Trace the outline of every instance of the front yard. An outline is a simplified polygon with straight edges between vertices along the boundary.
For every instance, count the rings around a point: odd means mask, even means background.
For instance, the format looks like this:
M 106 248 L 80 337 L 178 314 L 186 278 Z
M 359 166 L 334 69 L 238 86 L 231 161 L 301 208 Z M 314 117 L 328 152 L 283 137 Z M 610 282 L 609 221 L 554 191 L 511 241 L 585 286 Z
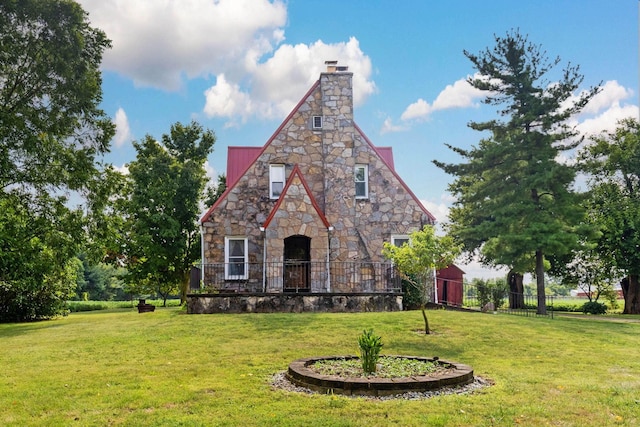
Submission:
M 640 322 L 617 323 L 562 317 L 553 319 L 445 311 L 428 311 L 433 335 L 420 334 L 424 322 L 419 312 L 332 314 L 283 314 L 185 315 L 180 308 L 158 308 L 154 313 L 138 314 L 135 308 L 76 313 L 59 320 L 26 324 L 1 324 L 0 425 L 85 425 L 352 426 L 360 425 L 447 426 L 543 425 L 568 426 L 638 425 L 640 421 Z M 435 356 L 473 366 L 475 374 L 494 381 L 495 385 L 467 395 L 446 395 L 424 400 L 396 400 L 384 401 L 328 395 L 312 395 L 273 390 L 269 380 L 295 359 L 311 356 L 356 354 L 358 334 L 372 327 L 385 343 L 381 354 Z

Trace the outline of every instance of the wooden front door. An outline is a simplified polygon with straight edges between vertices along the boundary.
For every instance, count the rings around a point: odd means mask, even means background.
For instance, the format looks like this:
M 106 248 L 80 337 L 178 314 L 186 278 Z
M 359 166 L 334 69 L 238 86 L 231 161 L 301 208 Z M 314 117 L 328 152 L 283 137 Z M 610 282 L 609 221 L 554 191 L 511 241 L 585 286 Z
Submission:
M 284 292 L 310 292 L 310 237 L 297 235 L 288 237 L 284 241 Z

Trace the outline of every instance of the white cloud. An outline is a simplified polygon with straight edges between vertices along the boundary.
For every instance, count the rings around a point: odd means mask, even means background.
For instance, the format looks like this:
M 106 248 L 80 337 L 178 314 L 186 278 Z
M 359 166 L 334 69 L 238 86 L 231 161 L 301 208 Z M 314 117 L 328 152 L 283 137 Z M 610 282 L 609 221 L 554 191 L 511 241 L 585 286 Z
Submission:
M 475 259 L 469 262 L 459 260 L 455 264 L 465 272 L 465 279 L 470 281 L 475 278 L 483 279 L 502 278 L 506 279 L 508 268 L 504 267 L 498 268 L 493 268 L 482 265 L 477 259 Z
M 420 97 L 417 101 L 409 105 L 401 115 L 401 120 L 407 121 L 414 119 L 421 119 L 426 120 L 430 114 L 433 110 L 433 108 L 428 102 L 421 98 Z
M 218 78 L 216 84 L 205 91 L 205 105 L 203 111 L 209 117 L 232 117 L 237 116 L 246 117 L 253 113 L 253 104 L 248 94 L 241 91 L 238 85 L 227 82 L 224 73 L 216 77 Z
M 211 183 L 217 183 L 217 178 L 218 174 L 216 170 L 211 166 L 208 160 L 206 160 L 204 166 L 204 170 L 205 168 L 207 178 L 209 179 Z
M 132 140 L 132 136 L 127 116 L 125 111 L 120 107 L 116 112 L 115 117 L 113 121 L 116 126 L 116 133 L 114 137 L 114 143 L 117 148 Z
M 590 135 L 599 134 L 604 131 L 611 132 L 616 129 L 618 121 L 625 118 L 632 117 L 639 118 L 639 106 L 623 102 L 633 96 L 633 91 L 622 86 L 616 80 L 612 81 L 608 81 L 602 86 L 602 90 L 595 96 L 590 101 L 585 107 L 580 114 L 572 118 L 572 124 L 576 125 L 579 132 L 584 135 Z M 567 101 L 574 101 L 578 98 L 576 96 Z
M 561 153 L 556 160 L 562 163 L 571 165 L 577 163 L 576 155 L 587 145 L 591 143 L 591 137 L 605 133 L 614 132 L 620 120 L 631 117 L 640 118 L 640 110 L 638 105 L 623 102 L 633 96 L 633 91 L 622 86 L 616 81 L 607 81 L 602 87 L 601 92 L 594 96 L 580 113 L 575 115 L 568 120 L 567 124 L 576 129 L 580 136 L 584 136 L 586 140 L 576 149 Z M 578 99 L 579 95 L 575 95 L 566 100 L 563 106 L 567 108 Z M 577 180 L 575 185 L 577 189 L 585 189 L 584 176 Z
M 473 107 L 478 105 L 476 101 L 485 97 L 487 93 L 478 89 L 470 85 L 466 78 L 458 80 L 451 85 L 448 85 L 441 91 L 432 104 L 420 98 L 415 102 L 409 105 L 401 115 L 401 120 L 405 121 L 416 120 L 422 121 L 427 120 L 434 111 L 457 108 L 462 108 Z
M 397 125 L 393 123 L 391 118 L 387 117 L 384 121 L 381 129 L 380 132 L 382 134 L 393 132 L 400 132 L 408 130 L 408 127 L 404 125 Z
M 177 90 L 183 85 L 183 79 L 222 73 L 242 73 L 244 60 L 252 61 L 273 50 L 274 46 L 283 40 L 282 28 L 286 23 L 287 15 L 286 6 L 282 1 L 252 0 L 192 0 L 188 1 L 172 0 L 80 0 L 93 25 L 104 30 L 113 43 L 113 48 L 105 52 L 103 63 L 105 69 L 115 71 L 132 79 L 137 85 L 157 87 L 167 90 Z
M 377 89 L 371 79 L 372 67 L 370 59 L 362 51 L 355 36 L 342 43 L 327 44 L 319 40 L 310 44 L 283 44 L 287 15 L 286 2 L 279 0 L 191 0 L 187 2 L 176 0 L 81 0 L 82 5 L 89 13 L 92 24 L 104 30 L 113 43 L 113 48 L 104 53 L 103 67 L 132 79 L 136 85 L 153 87 L 171 91 L 180 90 L 188 79 L 216 76 L 216 83 L 205 92 L 204 113 L 210 117 L 224 117 L 229 119 L 227 127 L 243 123 L 250 117 L 280 119 L 290 112 L 299 99 L 324 70 L 324 60 L 337 60 L 353 72 L 354 105 L 358 106 Z
M 129 171 L 128 166 L 127 164 L 123 164 L 122 166 L 118 166 L 114 165 L 113 166 L 116 171 L 121 173 L 125 175 L 129 175 Z
M 421 199 L 420 201 L 425 208 L 436 218 L 438 225 L 439 229 L 444 223 L 448 222 L 449 208 L 451 201 L 451 196 L 446 194 L 441 197 L 441 200 L 437 201 L 427 200 Z
M 584 119 L 578 124 L 577 128 L 580 133 L 584 135 L 593 135 L 602 133 L 603 131 L 608 132 L 613 132 L 616 128 L 619 121 L 625 118 L 633 117 L 638 118 L 640 110 L 637 105 L 627 105 L 621 106 L 616 104 L 601 112 L 596 116 Z
M 602 86 L 602 90 L 595 96 L 590 101 L 585 107 L 582 112 L 582 114 L 596 114 L 613 106 L 619 106 L 621 101 L 629 98 L 633 95 L 633 91 L 624 87 L 614 80 L 608 81 Z
M 347 43 L 328 44 L 318 41 L 310 45 L 281 45 L 268 60 L 262 63 L 246 63 L 248 71 L 252 76 L 250 84 L 244 90 L 239 83 L 228 82 L 226 74 L 205 92 L 206 99 L 204 111 L 208 117 L 226 117 L 235 120 L 239 119 L 243 122 L 252 116 L 269 119 L 278 119 L 287 115 L 322 72 L 326 70 L 324 60 L 328 59 L 338 60 L 341 65 L 347 65 L 353 74 L 354 106 L 361 105 L 368 96 L 375 92 L 375 84 L 370 79 L 372 68 L 370 59 L 360 49 L 358 40 L 352 37 Z
M 443 91 L 437 97 L 433 104 L 433 110 L 439 110 L 455 108 L 464 108 L 473 106 L 477 106 L 476 100 L 484 98 L 487 94 L 486 91 L 482 91 L 471 86 L 466 79 L 460 79 L 452 85 L 447 85 Z

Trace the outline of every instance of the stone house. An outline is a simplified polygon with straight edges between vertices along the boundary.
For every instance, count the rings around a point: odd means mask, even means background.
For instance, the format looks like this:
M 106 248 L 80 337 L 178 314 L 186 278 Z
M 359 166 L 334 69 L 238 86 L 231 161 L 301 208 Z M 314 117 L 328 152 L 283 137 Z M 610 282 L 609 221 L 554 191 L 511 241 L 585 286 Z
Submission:
M 408 239 L 408 234 L 436 221 L 395 171 L 391 147 L 375 147 L 355 122 L 353 116 L 352 72 L 329 61 L 328 66 L 263 147 L 228 147 L 227 190 L 201 219 L 203 263 L 200 290 L 190 294 L 189 312 L 241 311 L 364 310 L 393 310 L 402 308 L 400 281 L 391 264 L 381 255 L 384 241 L 399 244 Z

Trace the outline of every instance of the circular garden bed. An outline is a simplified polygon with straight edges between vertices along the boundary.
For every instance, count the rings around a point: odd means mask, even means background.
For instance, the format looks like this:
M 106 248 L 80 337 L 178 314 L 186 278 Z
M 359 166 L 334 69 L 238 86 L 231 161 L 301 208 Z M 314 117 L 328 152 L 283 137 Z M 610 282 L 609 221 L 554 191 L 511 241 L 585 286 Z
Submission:
M 416 373 L 403 376 L 389 375 L 382 372 L 371 375 L 361 375 L 342 368 L 344 361 L 360 360 L 357 356 L 336 356 L 312 357 L 295 360 L 289 366 L 286 375 L 287 379 L 294 384 L 317 392 L 350 395 L 375 396 L 385 396 L 413 392 L 423 392 L 436 390 L 445 387 L 468 384 L 474 381 L 473 369 L 468 365 L 432 358 L 395 355 L 397 356 L 381 356 L 381 358 L 398 359 L 408 362 L 414 366 L 419 366 L 420 362 L 424 362 L 425 369 L 417 368 Z M 331 364 L 337 365 L 333 370 Z

